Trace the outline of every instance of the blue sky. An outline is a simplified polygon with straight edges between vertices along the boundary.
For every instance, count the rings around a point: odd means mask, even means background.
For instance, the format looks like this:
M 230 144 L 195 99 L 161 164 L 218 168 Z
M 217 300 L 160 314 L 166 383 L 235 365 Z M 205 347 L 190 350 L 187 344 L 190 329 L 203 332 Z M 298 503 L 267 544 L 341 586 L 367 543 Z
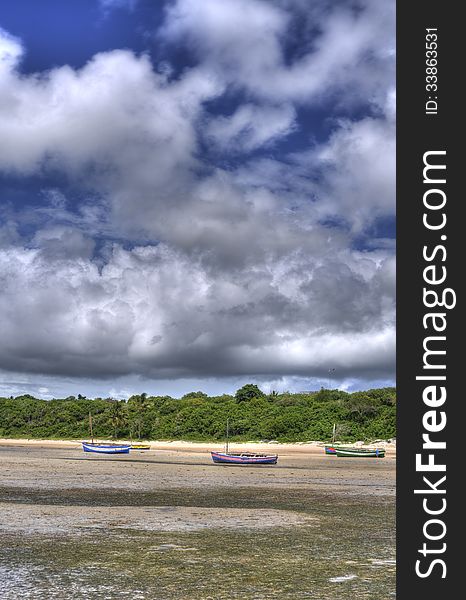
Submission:
M 0 383 L 0 394 L 34 393 L 43 397 L 77 394 L 124 397 L 135 392 L 182 394 L 197 388 L 212 393 L 230 392 L 250 380 L 268 390 L 308 390 L 330 385 L 352 390 L 394 383 L 395 314 L 395 88 L 394 3 L 390 1 L 224 0 L 75 0 L 67 2 L 20 0 L 0 6 Z

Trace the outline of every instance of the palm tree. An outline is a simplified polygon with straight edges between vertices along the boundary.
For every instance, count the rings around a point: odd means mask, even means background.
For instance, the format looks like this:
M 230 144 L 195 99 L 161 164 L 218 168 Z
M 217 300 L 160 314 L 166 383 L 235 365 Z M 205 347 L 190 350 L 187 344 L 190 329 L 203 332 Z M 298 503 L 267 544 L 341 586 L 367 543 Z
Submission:
M 128 402 L 130 406 L 133 410 L 133 414 L 132 423 L 136 426 L 138 434 L 138 439 L 141 439 L 142 426 L 144 422 L 144 414 L 146 410 L 148 402 L 147 393 L 143 393 L 139 395 L 135 395 L 131 396 Z
M 118 435 L 119 428 L 125 423 L 126 419 L 124 412 L 123 401 L 115 400 L 112 404 L 110 414 L 111 418 L 111 422 L 114 429 L 114 438 L 117 439 Z

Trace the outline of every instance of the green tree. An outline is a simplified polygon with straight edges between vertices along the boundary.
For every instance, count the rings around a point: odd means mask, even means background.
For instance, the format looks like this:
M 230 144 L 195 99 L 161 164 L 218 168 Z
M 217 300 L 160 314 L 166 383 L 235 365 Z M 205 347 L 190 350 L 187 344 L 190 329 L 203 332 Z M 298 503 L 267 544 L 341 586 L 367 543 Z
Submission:
M 116 440 L 121 429 L 126 423 L 125 405 L 124 401 L 117 401 L 112 402 L 110 413 L 111 422 L 113 429 L 113 436 Z
M 369 418 L 375 417 L 379 413 L 378 401 L 371 398 L 366 394 L 354 393 L 347 402 L 347 407 L 350 418 L 359 423 L 364 423 Z
M 0 398 L 0 437 L 56 438 L 81 439 L 88 434 L 88 412 L 93 414 L 93 432 L 96 437 L 119 437 L 130 434 L 156 439 L 224 440 L 226 420 L 230 418 L 230 438 L 237 441 L 272 439 L 284 441 L 330 440 L 333 426 L 337 424 L 337 439 L 344 441 L 386 439 L 396 436 L 396 391 L 393 387 L 349 393 L 339 390 L 292 393 L 288 392 L 265 396 L 257 386 L 249 384 L 238 390 L 236 397 L 225 395 L 210 397 L 194 392 L 181 399 L 164 396 L 149 397 L 145 394 L 132 396 L 127 403 L 113 399 L 88 399 L 71 397 L 63 399 L 41 400 L 25 394 L 14 398 Z
M 141 394 L 131 396 L 128 400 L 128 409 L 130 417 L 130 422 L 131 438 L 135 432 L 139 440 L 141 439 L 144 428 L 146 412 L 148 405 L 148 400 L 147 393 L 143 393 Z
M 237 390 L 235 394 L 235 398 L 237 402 L 241 402 L 248 401 L 254 398 L 264 398 L 265 394 L 259 389 L 257 385 L 253 384 L 246 384 L 241 388 Z
M 182 397 L 182 400 L 186 400 L 196 398 L 202 398 L 207 399 L 208 395 L 205 393 L 201 391 L 193 391 L 186 394 Z

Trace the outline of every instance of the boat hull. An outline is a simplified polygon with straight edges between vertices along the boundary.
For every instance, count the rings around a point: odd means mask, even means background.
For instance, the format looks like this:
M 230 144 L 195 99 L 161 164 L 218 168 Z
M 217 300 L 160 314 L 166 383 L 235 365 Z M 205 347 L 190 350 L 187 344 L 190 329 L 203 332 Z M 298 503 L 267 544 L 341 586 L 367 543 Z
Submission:
M 278 459 L 278 455 L 263 455 L 251 453 L 230 454 L 230 453 L 211 452 L 212 459 L 214 463 L 225 464 L 276 464 Z
M 336 455 L 336 448 L 332 446 L 325 446 L 324 449 L 326 454 Z
M 130 448 L 133 450 L 150 450 L 150 445 L 140 444 L 132 444 Z
M 385 458 L 385 449 L 353 449 L 345 449 L 337 448 L 336 453 L 337 457 L 346 457 L 369 458 Z
M 97 444 L 82 442 L 82 445 L 84 452 L 87 452 L 103 454 L 128 454 L 130 450 L 131 446 L 130 445 L 116 444 Z

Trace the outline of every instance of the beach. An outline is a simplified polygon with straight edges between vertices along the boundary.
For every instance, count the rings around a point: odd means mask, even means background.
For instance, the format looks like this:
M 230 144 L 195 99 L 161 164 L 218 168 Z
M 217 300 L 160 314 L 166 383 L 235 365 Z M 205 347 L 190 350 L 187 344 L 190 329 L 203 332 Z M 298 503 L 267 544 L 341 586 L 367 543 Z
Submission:
M 233 449 L 265 452 L 306 453 L 321 453 L 325 443 L 318 441 L 287 443 L 282 443 L 271 441 L 263 442 L 251 441 L 238 443 L 230 442 L 229 447 Z M 142 441 L 150 446 L 152 450 L 168 450 L 186 452 L 208 452 L 212 450 L 224 450 L 224 443 L 214 442 L 195 442 L 178 440 L 168 441 L 155 441 Z M 81 448 L 81 440 L 69 440 L 10 438 L 0 438 L 0 446 L 12 446 L 77 448 Z M 385 448 L 390 455 L 396 455 L 396 444 L 392 441 L 377 441 L 376 446 Z M 353 445 L 364 447 L 372 446 L 376 443 L 364 444 L 361 440 Z M 95 442 L 105 442 L 114 443 L 114 440 L 102 439 L 95 438 Z M 131 440 L 119 440 L 118 443 L 131 443 Z M 335 442 L 335 444 L 348 444 L 348 442 Z
M 222 449 L 222 444 L 179 442 L 151 442 L 151 449 L 118 456 L 84 455 L 79 442 L 47 440 L 0 440 L 1 561 L 0 580 L 4 598 L 112 598 L 220 600 L 224 598 L 270 598 L 331 600 L 339 598 L 390 598 L 394 597 L 395 521 L 395 448 L 387 443 L 385 459 L 340 458 L 325 455 L 322 444 L 231 444 L 232 448 L 279 453 L 277 466 L 243 466 L 213 465 L 209 451 Z

